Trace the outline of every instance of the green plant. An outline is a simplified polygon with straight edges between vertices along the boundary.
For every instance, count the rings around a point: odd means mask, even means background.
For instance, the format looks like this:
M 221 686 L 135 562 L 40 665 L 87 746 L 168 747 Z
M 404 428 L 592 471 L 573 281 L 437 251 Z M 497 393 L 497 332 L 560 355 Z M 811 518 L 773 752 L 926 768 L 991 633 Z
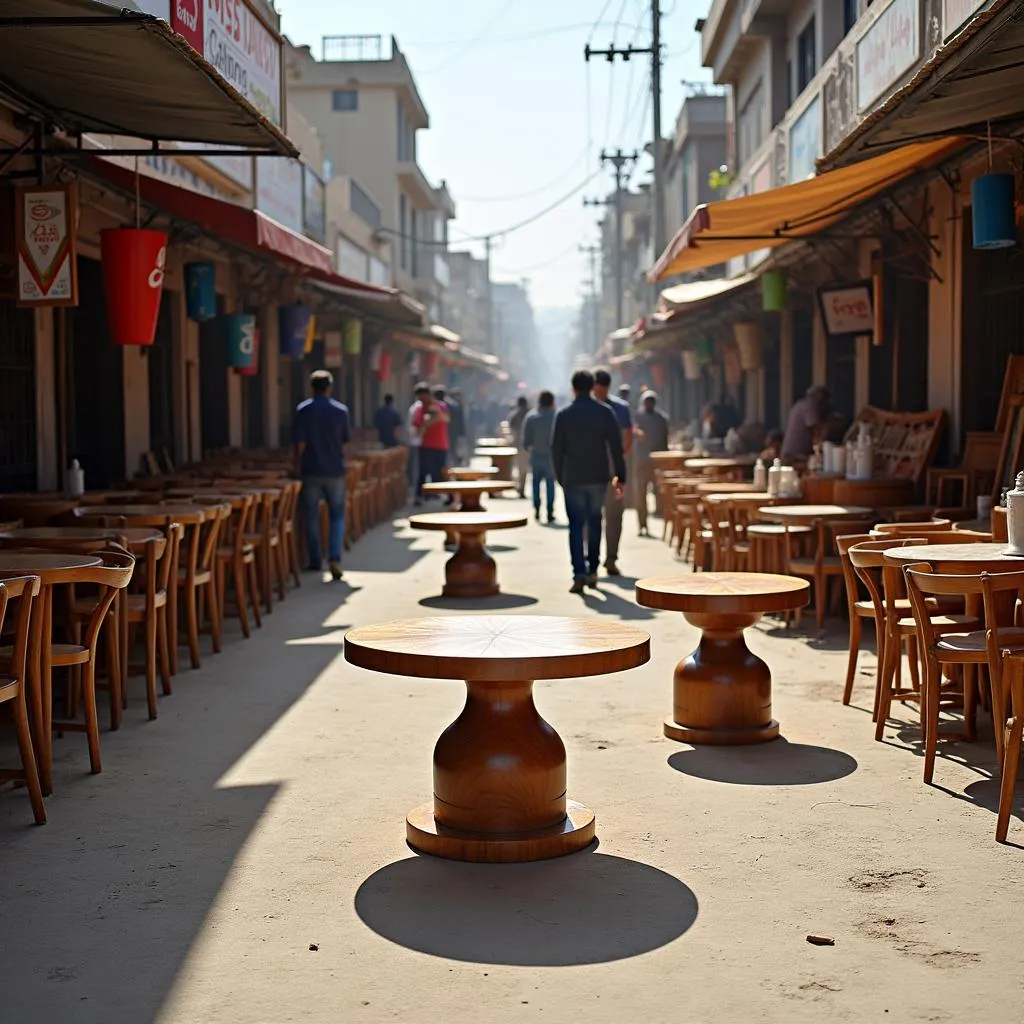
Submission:
M 735 181 L 736 177 L 735 173 L 730 170 L 727 165 L 723 165 L 709 173 L 708 182 L 710 188 L 717 191 L 722 191 L 726 189 Z

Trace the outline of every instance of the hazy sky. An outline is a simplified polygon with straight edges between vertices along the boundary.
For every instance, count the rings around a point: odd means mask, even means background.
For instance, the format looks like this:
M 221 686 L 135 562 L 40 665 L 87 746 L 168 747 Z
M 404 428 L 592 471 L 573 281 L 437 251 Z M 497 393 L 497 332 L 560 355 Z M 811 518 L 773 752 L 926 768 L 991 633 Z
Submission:
M 640 148 L 651 136 L 648 57 L 610 64 L 601 59 L 584 62 L 583 45 L 650 45 L 650 0 L 376 0 L 372 3 L 340 4 L 333 0 L 277 0 L 284 31 L 294 43 L 310 44 L 318 58 L 323 35 L 394 34 L 408 59 L 431 118 L 431 129 L 420 133 L 419 161 L 432 180 L 447 179 L 459 212 L 451 233 L 453 248 L 482 248 L 463 239 L 496 232 L 531 217 L 595 175 L 587 185 L 550 214 L 500 240 L 494 250 L 493 269 L 495 280 L 529 279 L 534 306 L 577 305 L 587 272 L 586 258 L 576 247 L 596 240 L 599 209 L 582 207 L 583 196 L 603 198 L 609 190 L 611 168 L 599 169 L 601 148 Z M 695 20 L 708 12 L 710 0 L 662 0 L 665 62 L 663 73 L 663 131 L 670 137 L 684 93 L 683 81 L 706 81 L 709 73 L 700 67 Z M 646 162 L 632 180 L 642 180 Z

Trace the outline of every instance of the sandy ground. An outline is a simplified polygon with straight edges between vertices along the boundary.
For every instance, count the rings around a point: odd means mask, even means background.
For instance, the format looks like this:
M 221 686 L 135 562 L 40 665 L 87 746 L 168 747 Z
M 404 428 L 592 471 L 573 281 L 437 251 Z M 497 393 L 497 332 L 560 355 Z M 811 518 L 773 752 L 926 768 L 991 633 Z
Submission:
M 573 857 L 521 866 L 476 866 L 415 857 L 404 844 L 404 813 L 429 798 L 432 743 L 462 705 L 459 684 L 383 677 L 350 668 L 342 658 L 342 634 L 351 625 L 436 612 L 444 557 L 439 538 L 385 525 L 363 539 L 349 557 L 346 585 L 310 583 L 277 608 L 254 641 L 229 640 L 225 653 L 178 677 L 174 696 L 161 700 L 159 721 L 147 722 L 138 682 L 123 730 L 103 737 L 105 772 L 89 777 L 83 736 L 60 739 L 49 825 L 33 828 L 23 792 L 0 797 L 0 1020 L 5 1024 L 278 1024 L 282 1022 L 515 1022 L 842 1021 L 1024 1021 L 1024 848 L 996 845 L 990 728 L 983 714 L 980 743 L 947 745 L 932 789 L 923 786 L 915 714 L 874 743 L 868 710 L 874 659 L 867 654 L 852 708 L 839 704 L 845 661 L 845 630 L 819 638 L 766 622 L 751 633 L 750 646 L 774 667 L 775 709 L 785 738 L 757 748 L 694 749 L 663 738 L 673 665 L 694 643 L 695 633 L 678 615 L 641 610 L 632 601 L 633 578 L 679 569 L 661 540 L 638 539 L 629 513 L 621 562 L 626 575 L 585 600 L 570 595 L 565 531 L 534 525 L 493 538 L 505 596 L 499 609 L 626 618 L 653 633 L 653 662 L 622 676 L 539 684 L 537 705 L 564 737 L 569 757 L 570 795 L 597 811 L 599 847 Z M 835 936 L 834 948 L 808 945 L 808 932 Z M 1024 823 L 1015 817 L 1009 838 L 1024 845 Z

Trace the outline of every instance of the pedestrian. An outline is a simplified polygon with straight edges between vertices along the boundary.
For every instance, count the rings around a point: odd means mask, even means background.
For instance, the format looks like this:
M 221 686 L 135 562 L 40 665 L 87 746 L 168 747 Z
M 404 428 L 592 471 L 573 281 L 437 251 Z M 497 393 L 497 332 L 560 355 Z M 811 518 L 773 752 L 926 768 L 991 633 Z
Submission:
M 555 523 L 554 503 L 555 495 L 555 481 L 551 455 L 551 446 L 555 414 L 555 399 L 552 391 L 544 390 L 539 393 L 537 409 L 525 416 L 523 431 L 523 448 L 529 455 L 532 484 L 532 494 L 536 520 L 541 521 L 541 483 L 545 483 L 547 524 Z
M 641 397 L 641 407 L 636 416 L 636 452 L 634 486 L 640 536 L 649 536 L 647 523 L 648 515 L 648 492 L 655 483 L 654 464 L 651 453 L 668 450 L 669 424 L 668 418 L 657 406 L 658 395 L 652 391 L 646 391 Z M 660 493 L 655 485 L 655 514 L 662 515 Z
M 412 425 L 419 435 L 420 441 L 416 504 L 421 503 L 423 492 L 422 488 L 428 477 L 433 482 L 442 482 L 446 476 L 446 464 L 449 447 L 448 428 L 449 416 L 445 403 L 434 398 L 429 387 L 425 384 L 416 388 L 420 399 L 413 408 Z
M 409 486 L 411 488 L 415 505 L 422 505 L 419 489 L 419 456 L 422 437 L 414 424 L 414 418 L 419 408 L 424 395 L 429 396 L 429 387 L 424 383 L 417 383 L 414 389 L 414 401 L 408 411 L 407 423 L 408 451 L 407 469 Z
M 399 434 L 402 424 L 402 419 L 394 405 L 394 396 L 386 393 L 382 405 L 377 409 L 374 419 L 374 425 L 378 433 L 379 443 L 386 449 L 397 447 L 399 443 Z
M 552 461 L 556 479 L 562 487 L 569 523 L 569 542 L 573 576 L 572 593 L 582 593 L 585 586 L 596 587 L 601 545 L 602 513 L 609 485 L 620 494 L 626 482 L 626 466 L 623 452 L 621 428 L 607 405 L 593 399 L 594 375 L 581 369 L 572 378 L 574 401 L 556 414 L 552 439 Z
M 518 493 L 520 497 L 525 497 L 526 478 L 529 462 L 529 456 L 523 446 L 523 426 L 529 410 L 526 396 L 520 396 L 517 400 L 516 406 L 509 419 L 509 425 L 512 435 L 512 443 L 517 449 L 515 460 L 518 484 Z
M 805 395 L 794 404 L 790 411 L 781 450 L 782 458 L 789 459 L 807 458 L 811 455 L 829 415 L 830 392 L 823 386 L 816 384 L 807 390 Z
M 594 372 L 593 397 L 610 408 L 619 426 L 621 434 L 621 446 L 626 460 L 630 459 L 633 443 L 633 429 L 632 416 L 629 404 L 621 399 L 610 394 L 611 376 L 607 369 L 601 368 Z M 623 488 L 609 485 L 605 499 L 606 537 L 605 570 L 610 575 L 619 575 L 620 570 L 617 564 L 625 505 L 625 492 Z M 625 482 L 625 474 L 616 474 Z
M 345 524 L 346 480 L 345 446 L 351 439 L 348 407 L 330 397 L 334 379 L 328 370 L 317 370 L 310 377 L 312 397 L 299 404 L 295 413 L 292 432 L 294 448 L 294 473 L 302 482 L 300 500 L 305 525 L 308 556 L 308 571 L 319 572 L 323 568 L 320 533 L 320 501 L 326 501 L 329 518 L 328 563 L 332 579 L 342 579 L 342 554 Z
M 467 426 L 465 409 L 460 389 L 453 388 L 446 403 L 448 407 L 449 419 L 450 464 L 457 466 L 465 465 L 468 450 L 467 441 Z

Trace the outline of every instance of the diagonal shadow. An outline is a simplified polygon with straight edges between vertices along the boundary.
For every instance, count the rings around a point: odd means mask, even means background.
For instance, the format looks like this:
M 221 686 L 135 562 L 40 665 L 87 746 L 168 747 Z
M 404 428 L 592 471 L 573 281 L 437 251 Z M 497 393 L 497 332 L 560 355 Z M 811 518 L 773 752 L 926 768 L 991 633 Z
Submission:
M 654 612 L 637 604 L 632 600 L 626 600 L 617 593 L 602 588 L 606 580 L 601 580 L 601 589 L 584 591 L 583 600 L 588 608 L 601 614 L 610 615 L 620 619 L 629 620 L 649 620 L 655 617 Z
M 132 677 L 130 704 L 119 732 L 102 732 L 103 773 L 89 776 L 84 736 L 71 732 L 55 743 L 55 794 L 47 800 L 48 825 L 34 828 L 23 790 L 0 798 L 0 857 L 3 869 L 0 945 L 19 954 L 0 959 L 3 1021 L 49 1021 L 73 1024 L 152 1024 L 173 986 L 240 851 L 280 788 L 277 784 L 224 786 L 220 779 L 281 719 L 340 653 L 338 643 L 288 644 L 309 634 L 310 622 L 325 622 L 337 606 L 335 588 L 304 587 L 276 606 L 250 641 L 226 642 L 222 655 L 211 657 L 204 639 L 203 668 L 175 676 L 173 695 L 159 699 L 159 719 L 147 721 L 140 677 Z M 17 752 L 3 744 L 0 759 L 4 765 L 17 763 Z
M 656 868 L 635 861 L 591 852 L 536 863 L 503 865 L 470 864 L 419 856 L 389 864 L 365 880 L 355 895 L 355 909 L 362 921 L 377 934 L 409 949 L 444 958 L 480 963 L 528 966 L 560 966 L 603 963 L 640 955 L 674 941 L 692 926 L 698 915 L 698 898 L 682 881 Z
M 485 611 L 492 611 L 512 609 L 531 606 L 538 603 L 538 599 L 532 596 L 507 593 L 500 593 L 491 597 L 473 598 L 448 598 L 441 596 L 435 596 L 422 599 L 418 602 L 421 606 L 433 609 L 464 611 L 480 610 Z
M 381 573 L 401 573 L 413 567 L 429 553 L 425 548 L 414 549 L 415 538 L 407 536 L 391 536 L 386 544 L 370 544 L 356 545 L 344 555 L 343 563 L 346 571 Z M 377 531 L 384 528 L 377 526 Z
M 818 784 L 837 780 L 855 772 L 859 764 L 850 754 L 830 748 L 790 743 L 781 737 L 768 743 L 739 746 L 701 746 L 675 752 L 668 759 L 669 766 L 681 773 L 696 778 L 736 785 L 787 786 Z

